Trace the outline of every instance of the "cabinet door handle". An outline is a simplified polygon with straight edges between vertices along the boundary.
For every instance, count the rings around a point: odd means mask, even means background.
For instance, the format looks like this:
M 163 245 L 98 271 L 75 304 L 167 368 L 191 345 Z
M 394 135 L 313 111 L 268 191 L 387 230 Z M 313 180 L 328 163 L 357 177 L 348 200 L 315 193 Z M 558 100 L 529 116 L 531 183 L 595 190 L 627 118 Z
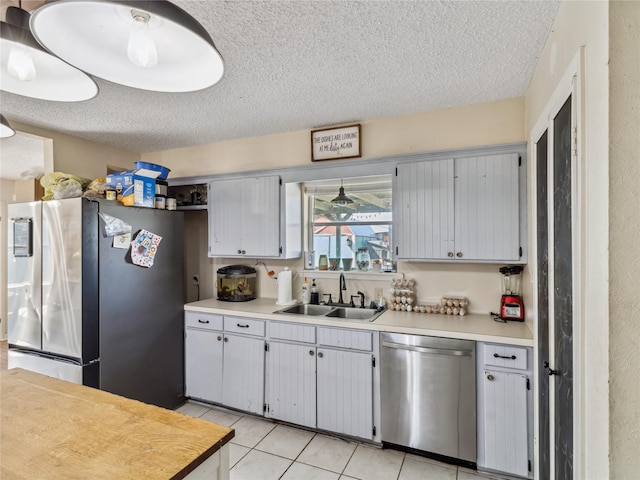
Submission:
M 323 358 L 323 354 L 322 352 L 318 352 L 317 356 L 320 358 Z
M 222 337 L 221 336 L 217 336 L 217 340 L 220 341 L 222 340 Z
M 548 370 L 548 375 L 551 376 L 556 375 L 560 375 L 561 372 L 558 370 L 551 369 L 549 364 L 546 360 L 543 365 L 544 368 Z
M 242 250 L 238 249 L 237 253 L 240 254 L 242 253 Z
M 224 342 L 228 342 L 228 338 L 226 337 L 224 337 Z
M 310 356 L 313 356 L 314 355 L 314 351 L 312 350 L 310 350 L 309 353 Z
M 493 381 L 495 377 L 493 376 L 495 375 L 489 374 L 488 374 L 486 378 L 487 378 L 488 381 Z
M 462 252 L 457 252 L 456 255 L 457 257 L 461 258 L 463 256 Z
M 514 360 L 517 358 L 516 355 L 507 356 L 503 356 L 496 353 L 493 354 L 494 358 L 496 358 L 509 359 Z
M 237 327 L 244 328 L 249 328 L 249 325 L 248 324 L 244 325 L 239 323 L 237 323 Z
M 454 256 L 453 252 L 448 252 L 447 256 L 449 257 L 453 257 Z
M 204 324 L 209 324 L 210 322 L 211 321 L 207 320 L 198 319 L 198 322 Z

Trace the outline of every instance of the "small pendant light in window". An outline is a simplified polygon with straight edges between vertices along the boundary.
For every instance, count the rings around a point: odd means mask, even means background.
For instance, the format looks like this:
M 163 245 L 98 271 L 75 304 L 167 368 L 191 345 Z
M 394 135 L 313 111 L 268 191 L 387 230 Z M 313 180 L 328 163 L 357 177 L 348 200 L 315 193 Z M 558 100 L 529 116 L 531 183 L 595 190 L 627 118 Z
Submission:
M 338 196 L 331 200 L 331 204 L 332 203 L 340 205 L 345 205 L 353 203 L 353 200 L 346 195 L 344 191 L 343 182 L 341 178 L 341 185 L 339 189 L 339 193 Z

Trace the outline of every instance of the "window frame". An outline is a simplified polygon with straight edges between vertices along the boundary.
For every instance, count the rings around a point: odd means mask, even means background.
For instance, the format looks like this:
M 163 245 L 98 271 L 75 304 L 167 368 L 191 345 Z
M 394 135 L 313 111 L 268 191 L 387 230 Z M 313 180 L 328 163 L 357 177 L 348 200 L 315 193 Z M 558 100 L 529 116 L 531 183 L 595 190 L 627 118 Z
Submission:
M 316 202 L 319 195 L 328 195 L 335 197 L 341 184 L 340 179 L 328 179 L 316 182 L 306 182 L 304 194 L 306 202 L 305 214 L 307 218 L 305 222 L 308 252 L 314 252 L 313 269 L 318 269 L 319 255 L 326 254 L 329 258 L 332 248 L 331 239 L 329 243 L 328 252 L 320 251 L 316 239 L 318 228 L 330 227 L 387 227 L 383 234 L 387 240 L 378 237 L 378 241 L 386 243 L 385 247 L 377 250 L 369 244 L 367 246 L 372 259 L 372 263 L 381 264 L 384 258 L 377 251 L 386 251 L 385 264 L 391 265 L 393 258 L 393 196 L 392 175 L 378 175 L 374 177 L 382 177 L 383 181 L 377 181 L 381 188 L 367 188 L 366 193 L 379 192 L 384 192 L 389 203 L 384 211 L 375 213 L 383 213 L 388 216 L 388 220 L 330 220 L 327 216 L 325 219 L 315 220 L 317 213 Z M 357 237 L 364 237 L 353 232 L 353 244 L 348 246 L 352 254 L 352 270 L 357 272 L 355 259 L 357 254 L 358 244 Z M 349 182 L 366 180 L 372 176 L 356 176 L 343 179 L 345 185 L 345 192 L 349 197 Z M 314 184 L 325 184 L 323 191 L 309 191 L 308 185 L 313 187 Z M 342 255 L 342 247 L 338 250 L 334 239 L 333 251 L 340 250 L 342 258 L 349 258 Z M 358 195 L 353 192 L 363 193 L 362 189 L 351 190 L 353 197 Z M 372 212 L 360 212 L 356 210 L 354 214 L 366 214 Z M 337 231 L 330 238 L 335 239 Z M 326 186 L 332 182 L 336 185 Z M 373 232 L 376 236 L 380 232 Z M 365 240 L 368 244 L 372 240 Z

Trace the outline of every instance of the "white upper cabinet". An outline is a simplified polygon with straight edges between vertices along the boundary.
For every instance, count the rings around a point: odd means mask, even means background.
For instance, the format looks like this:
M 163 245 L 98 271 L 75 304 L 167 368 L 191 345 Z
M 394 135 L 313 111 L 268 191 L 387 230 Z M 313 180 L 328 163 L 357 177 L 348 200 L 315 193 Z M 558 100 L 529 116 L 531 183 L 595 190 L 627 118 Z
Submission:
M 301 193 L 299 184 L 281 184 L 280 176 L 260 176 L 235 179 L 222 179 L 209 182 L 209 257 L 295 258 L 301 256 Z
M 398 165 L 394 194 L 394 203 L 397 207 L 394 222 L 398 259 L 446 259 L 448 253 L 455 249 L 454 216 L 454 159 L 403 164 Z
M 523 173 L 519 153 L 503 154 L 399 164 L 394 186 L 396 254 L 398 260 L 422 260 L 467 262 L 502 262 L 519 263 L 524 262 L 521 239 L 522 211 L 520 187 Z

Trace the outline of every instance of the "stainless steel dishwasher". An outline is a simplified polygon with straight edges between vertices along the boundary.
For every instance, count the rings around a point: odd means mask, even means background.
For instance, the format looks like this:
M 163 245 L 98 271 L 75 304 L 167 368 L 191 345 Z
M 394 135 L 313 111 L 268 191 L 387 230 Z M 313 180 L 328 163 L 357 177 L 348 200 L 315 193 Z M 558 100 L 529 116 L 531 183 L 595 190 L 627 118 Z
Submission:
M 383 443 L 423 452 L 429 456 L 454 463 L 475 467 L 476 461 L 476 384 L 475 341 L 389 333 L 381 333 L 381 438 Z

